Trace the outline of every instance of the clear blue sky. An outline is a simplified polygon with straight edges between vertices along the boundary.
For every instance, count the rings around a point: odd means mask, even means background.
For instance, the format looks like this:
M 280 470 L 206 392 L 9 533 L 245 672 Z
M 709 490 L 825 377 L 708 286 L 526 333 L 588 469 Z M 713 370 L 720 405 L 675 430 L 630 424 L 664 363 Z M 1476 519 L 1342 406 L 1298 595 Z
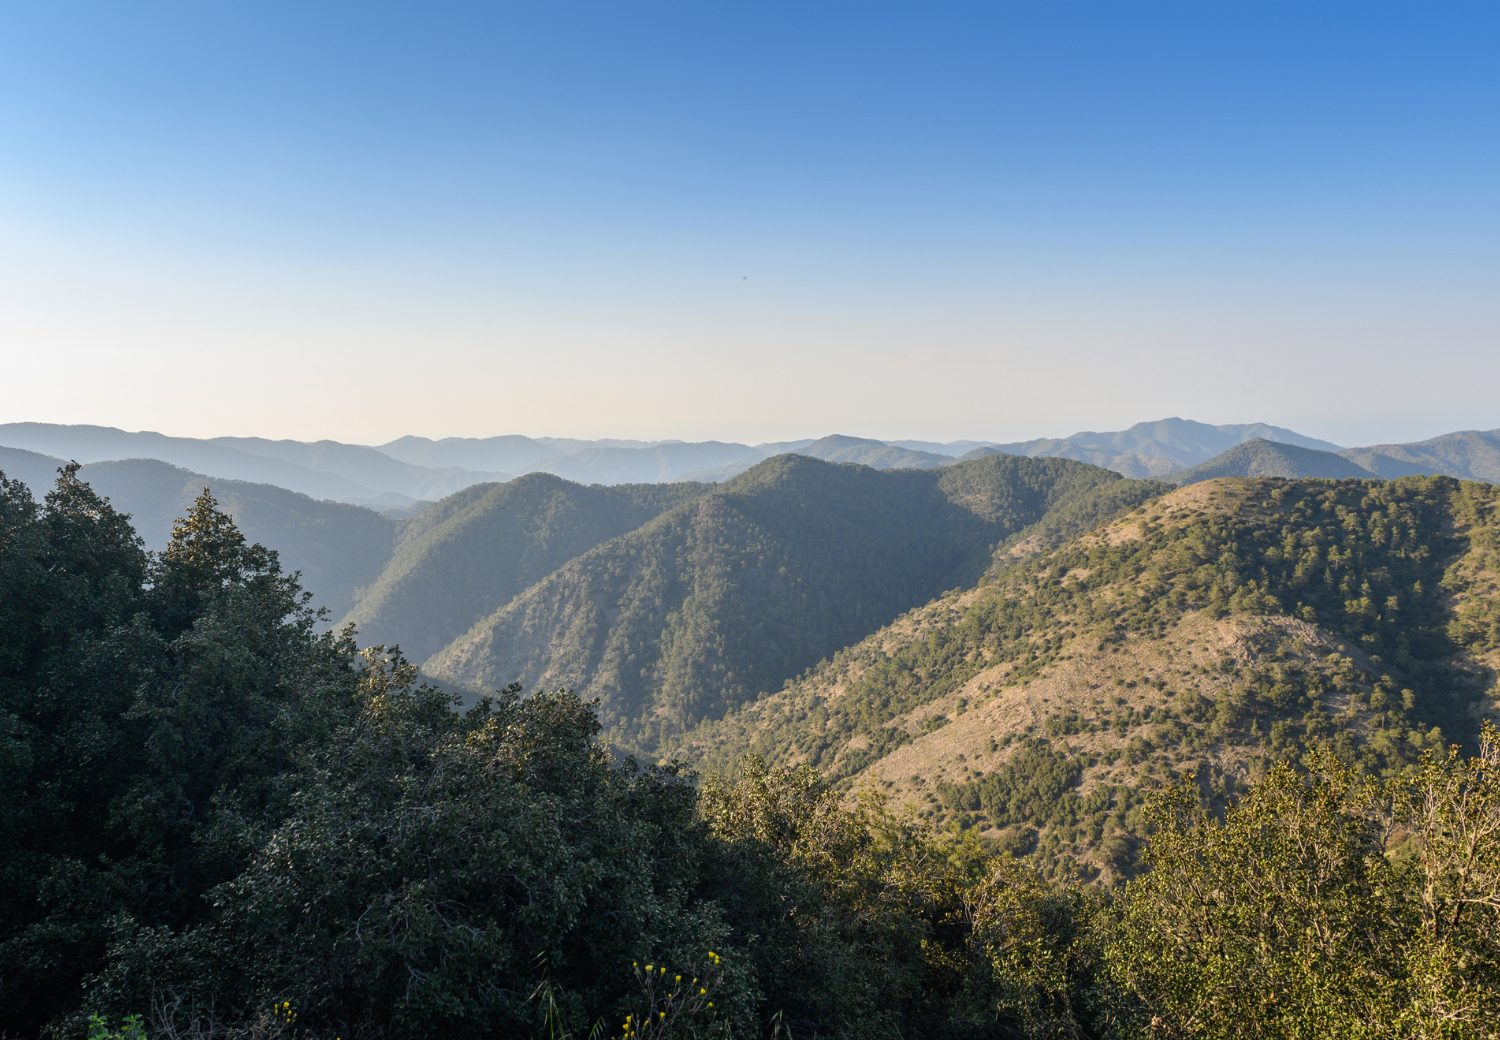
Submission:
M 1178 413 L 1212 422 L 1268 420 L 1350 444 L 1500 423 L 1500 4 L 1357 3 L 598 3 L 46 2 L 0 5 L 0 419 L 93 422 L 187 434 L 238 433 L 376 441 L 400 434 L 559 434 L 763 439 L 830 432 L 939 438 L 1056 435 Z

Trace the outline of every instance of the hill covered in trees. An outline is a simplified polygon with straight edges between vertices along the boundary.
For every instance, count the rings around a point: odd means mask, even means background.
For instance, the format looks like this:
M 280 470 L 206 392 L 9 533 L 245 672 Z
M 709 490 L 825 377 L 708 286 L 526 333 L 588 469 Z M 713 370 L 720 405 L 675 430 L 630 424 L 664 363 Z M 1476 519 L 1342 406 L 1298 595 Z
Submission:
M 1449 740 L 1472 746 L 1480 717 L 1496 707 L 1495 669 L 1500 657 L 1500 492 L 1488 485 L 1415 478 L 1393 482 L 1220 480 L 1186 486 L 1042 556 L 999 567 L 991 579 L 918 608 L 788 686 L 688 735 L 676 750 L 689 760 L 722 769 L 750 749 L 777 762 L 809 764 L 847 787 L 873 786 L 935 819 L 979 828 L 1013 850 L 1054 869 L 1084 865 L 1109 877 L 1129 874 L 1142 825 L 1140 793 L 1183 773 L 1195 777 L 1206 797 L 1222 799 L 1259 773 L 1265 763 L 1324 740 L 1375 772 L 1390 770 Z
M 996 545 L 1059 508 L 1075 507 L 1123 479 L 1106 471 L 1067 461 L 996 456 L 935 471 L 878 471 L 783 455 L 629 533 L 588 551 L 506 604 L 423 664 L 430 675 L 484 689 L 516 680 L 531 688 L 565 687 L 601 700 L 601 715 L 612 737 L 647 750 L 663 735 L 721 714 L 768 690 L 942 590 L 971 583 L 989 566 Z
M 1374 474 L 1338 454 L 1256 438 L 1237 446 L 1208 461 L 1173 475 L 1172 480 L 1179 485 L 1223 477 L 1258 477 L 1348 479 L 1372 478 Z
M 1122 887 L 1095 893 L 1045 881 L 1013 858 L 966 836 L 938 834 L 871 801 L 851 805 L 809 769 L 742 760 L 734 777 L 692 778 L 618 759 L 601 743 L 591 707 L 569 694 L 504 692 L 463 713 L 401 662 L 319 629 L 298 584 L 203 495 L 191 505 L 160 554 L 146 551 L 125 519 L 68 469 L 40 504 L 16 481 L 0 488 L 0 757 L 13 795 L 0 803 L 0 988 L 7 1034 L 23 1036 L 451 1038 L 620 1036 L 741 1040 L 770 1036 L 984 1040 L 1043 1038 L 1495 1037 L 1500 998 L 1500 734 L 1476 732 L 1474 756 L 1437 752 L 1381 778 L 1339 762 L 1337 732 L 1325 751 L 1304 747 L 1210 816 L 1198 786 L 1171 786 L 1143 810 L 1144 873 Z M 1137 561 L 1165 588 L 1167 612 L 1200 595 L 1232 615 L 1269 615 L 1276 588 L 1301 597 L 1315 627 L 1347 614 L 1353 653 L 1421 682 L 1395 718 L 1468 717 L 1473 684 L 1445 698 L 1419 677 L 1451 658 L 1438 639 L 1482 659 L 1493 634 L 1493 493 L 1441 480 L 1390 485 L 1253 486 L 1230 509 L 1190 488 L 1010 572 L 1045 582 L 1084 551 L 1123 574 Z M 1398 608 L 1362 602 L 1427 579 L 1437 568 L 1454 604 L 1408 609 L 1409 641 L 1393 634 Z M 1152 633 L 1165 617 L 1129 598 L 1115 603 L 1123 640 Z M 1263 552 L 1251 565 L 1217 552 L 1231 533 Z M 1276 555 L 1256 538 L 1279 522 L 1300 533 Z M 1430 560 L 1416 550 L 1438 516 L 1453 523 Z M 1001 515 L 982 472 L 965 493 Z M 1063 601 L 1082 605 L 1076 565 Z M 1326 536 L 1314 560 L 1305 533 Z

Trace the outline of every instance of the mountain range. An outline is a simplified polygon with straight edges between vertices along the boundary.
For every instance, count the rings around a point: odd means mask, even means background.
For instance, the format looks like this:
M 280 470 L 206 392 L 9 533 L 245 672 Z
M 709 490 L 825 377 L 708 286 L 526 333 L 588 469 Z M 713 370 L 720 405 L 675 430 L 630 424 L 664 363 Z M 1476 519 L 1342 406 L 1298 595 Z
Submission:
M 946 443 L 905 440 L 886 441 L 840 435 L 767 443 L 594 440 L 510 436 L 433 439 L 406 436 L 379 446 L 242 437 L 188 438 L 102 427 L 20 423 L 0 424 L 0 445 L 84 463 L 147 458 L 218 478 L 274 485 L 312 497 L 404 513 L 476 484 L 501 482 L 536 471 L 584 484 L 618 484 L 726 481 L 773 456 L 790 453 L 881 469 L 928 469 L 987 454 L 1067 458 L 1092 464 L 1127 476 L 1175 478 L 1247 443 L 1262 441 L 1341 456 L 1375 477 L 1438 474 L 1481 480 L 1500 480 L 1500 431 L 1455 433 L 1412 444 L 1347 449 L 1285 429 L 1260 423 L 1218 426 L 1174 418 L 1137 424 L 1125 430 L 1007 443 L 964 441 Z M 1312 475 L 1283 460 L 1284 476 Z

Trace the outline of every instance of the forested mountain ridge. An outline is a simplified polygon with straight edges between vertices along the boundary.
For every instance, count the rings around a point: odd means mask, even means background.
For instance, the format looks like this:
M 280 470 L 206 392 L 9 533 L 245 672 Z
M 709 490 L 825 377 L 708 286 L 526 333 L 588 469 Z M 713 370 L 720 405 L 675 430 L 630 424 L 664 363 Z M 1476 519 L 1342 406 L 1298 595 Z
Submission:
M 468 630 L 478 620 L 571 559 L 602 542 L 637 527 L 671 507 L 704 493 L 707 485 L 687 484 L 584 486 L 547 474 L 532 474 L 506 483 L 477 485 L 443 500 L 403 522 L 395 551 L 380 575 L 365 588 L 344 620 L 357 625 L 364 644 L 398 644 L 410 659 L 423 660 Z
M 477 483 L 500 482 L 530 472 L 549 472 L 577 482 L 606 484 L 728 480 L 771 456 L 794 453 L 877 468 L 929 468 L 994 453 L 1075 459 L 1138 478 L 1171 476 L 1204 464 L 1246 442 L 1262 440 L 1314 451 L 1336 452 L 1374 476 L 1442 475 L 1490 481 L 1500 480 L 1500 431 L 1463 431 L 1415 443 L 1347 449 L 1267 423 L 1215 425 L 1176 417 L 1139 423 L 1121 431 L 1092 431 L 1013 442 L 884 440 L 838 434 L 755 444 L 726 441 L 584 439 L 512 435 L 472 438 L 402 437 L 378 446 L 251 437 L 175 437 L 103 427 L 28 423 L 0 424 L 0 444 L 84 462 L 149 457 L 222 478 L 273 484 L 316 497 L 376 507 L 406 510 Z
M 1172 475 L 1171 479 L 1180 485 L 1222 477 L 1266 477 L 1289 478 L 1356 479 L 1374 478 L 1374 474 L 1340 454 L 1262 439 L 1254 439 L 1245 442 L 1203 463 Z
M 486 618 L 422 665 L 431 675 L 473 687 L 495 687 L 517 679 L 530 688 L 567 687 L 601 700 L 601 716 L 612 737 L 632 748 L 649 749 L 664 735 L 724 712 L 785 680 L 946 588 L 972 583 L 990 564 L 995 545 L 1046 516 L 1051 508 L 1076 507 L 1102 490 L 1130 484 L 1113 473 L 1065 460 L 1030 460 L 1001 455 L 939 470 L 878 471 L 788 455 L 771 459 L 730 482 L 576 558 Z
M 1236 790 L 1267 761 L 1327 740 L 1378 771 L 1410 760 L 1423 748 L 1473 740 L 1480 715 L 1495 708 L 1495 669 L 1500 663 L 1500 488 L 1442 478 L 1391 481 L 1218 480 L 1189 485 L 1044 555 L 1002 570 L 990 581 L 916 609 L 775 694 L 698 728 L 672 750 L 708 768 L 731 766 L 741 752 L 755 750 L 778 762 L 807 762 L 851 788 L 871 783 L 937 819 L 974 825 L 1053 868 L 1067 862 L 1110 874 L 1130 870 L 1142 793 L 1181 773 L 1196 777 L 1205 794 Z

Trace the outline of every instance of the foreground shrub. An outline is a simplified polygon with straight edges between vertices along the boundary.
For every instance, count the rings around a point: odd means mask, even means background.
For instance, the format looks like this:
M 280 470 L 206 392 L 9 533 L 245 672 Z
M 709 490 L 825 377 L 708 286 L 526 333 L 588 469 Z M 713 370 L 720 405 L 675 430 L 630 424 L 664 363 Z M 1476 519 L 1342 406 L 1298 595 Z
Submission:
M 1477 758 L 1429 755 L 1422 766 L 1387 782 L 1371 781 L 1324 755 L 1308 773 L 1277 767 L 1219 822 L 1209 818 L 1187 790 L 1157 808 L 1158 831 L 1146 849 L 1148 872 L 1127 886 L 1106 941 L 1107 964 L 1123 999 L 1122 1028 L 1127 1035 L 1193 1037 L 1479 1037 L 1500 1035 L 1500 744 L 1490 728 Z

